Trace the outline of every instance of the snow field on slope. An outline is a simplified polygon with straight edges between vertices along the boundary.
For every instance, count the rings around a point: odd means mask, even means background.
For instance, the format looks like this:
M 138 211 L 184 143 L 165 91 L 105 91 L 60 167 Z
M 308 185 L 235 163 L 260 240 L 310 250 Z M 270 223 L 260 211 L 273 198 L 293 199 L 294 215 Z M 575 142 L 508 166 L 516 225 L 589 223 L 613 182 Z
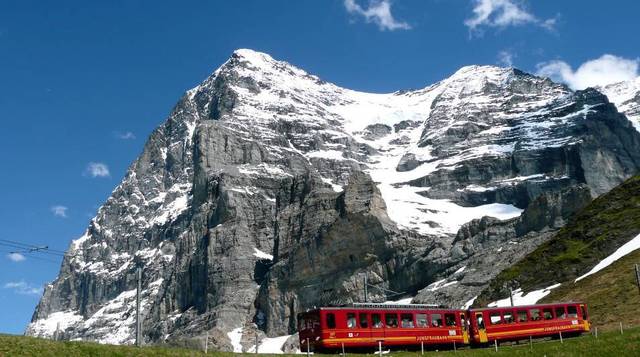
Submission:
M 517 217 L 524 211 L 512 205 L 495 203 L 473 207 L 462 207 L 448 200 L 431 199 L 418 194 L 425 189 L 406 185 L 397 188 L 387 184 L 380 184 L 379 188 L 387 206 L 387 212 L 390 218 L 404 228 L 414 230 L 422 234 L 455 234 L 462 225 L 472 220 L 486 216 L 491 216 L 502 220 Z
M 34 322 L 29 325 L 29 329 L 33 330 L 35 335 L 45 337 L 52 336 L 59 327 L 62 332 L 68 327 L 73 325 L 83 320 L 83 317 L 74 311 L 61 311 L 52 313 L 45 319 L 41 319 Z
M 242 328 L 240 327 L 236 328 L 229 332 L 227 334 L 233 347 L 233 352 L 236 353 L 242 353 L 242 347 L 241 343 L 242 335 Z
M 52 313 L 46 318 L 37 320 L 29 325 L 28 329 L 35 331 L 37 336 L 48 338 L 52 337 L 59 323 L 62 330 L 71 327 L 78 329 L 92 329 L 92 338 L 96 337 L 96 342 L 107 344 L 129 344 L 134 343 L 135 309 L 136 288 L 123 292 L 113 299 L 107 302 L 89 318 L 85 319 L 74 311 L 56 312 Z M 141 294 L 142 305 L 142 312 L 145 313 L 145 308 L 158 292 L 163 279 L 159 279 L 149 284 L 147 289 L 143 290 Z M 98 323 L 101 328 L 93 328 Z
M 583 279 L 604 269 L 616 261 L 628 254 L 640 248 L 640 234 L 634 238 L 620 247 L 613 253 L 601 261 L 596 265 L 588 272 L 580 277 L 576 278 L 574 282 L 577 282 Z
M 283 335 L 285 336 L 280 336 L 272 338 L 267 337 L 263 339 L 259 342 L 258 349 L 258 354 L 283 354 L 283 347 L 287 339 L 291 337 L 291 335 Z M 246 353 L 255 353 L 255 345 L 248 349 Z
M 562 284 L 558 283 L 545 288 L 525 293 L 520 289 L 515 290 L 513 293 L 513 298 L 514 306 L 518 306 L 531 305 L 535 304 L 544 297 L 551 293 L 551 290 L 557 288 Z M 511 306 L 510 298 L 508 296 L 507 298 L 498 300 L 490 303 L 486 306 L 491 307 L 506 307 Z

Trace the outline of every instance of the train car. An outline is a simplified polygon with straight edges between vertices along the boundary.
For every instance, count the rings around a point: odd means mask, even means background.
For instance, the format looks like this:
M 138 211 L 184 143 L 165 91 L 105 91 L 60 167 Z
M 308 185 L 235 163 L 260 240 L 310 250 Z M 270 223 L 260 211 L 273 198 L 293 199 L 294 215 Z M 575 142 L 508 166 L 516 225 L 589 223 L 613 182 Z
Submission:
M 577 335 L 590 330 L 587 308 L 586 304 L 579 302 L 570 302 L 566 303 L 559 303 L 538 305 L 469 309 L 469 319 L 471 323 L 471 338 L 473 344 L 483 344 L 504 341 L 513 341 L 522 339 L 559 336 L 560 332 L 565 336 Z
M 337 307 L 325 307 L 303 312 L 298 315 L 298 327 L 301 351 L 323 351 L 345 349 L 366 349 L 371 348 L 401 346 L 410 347 L 436 345 L 464 345 L 470 342 L 468 331 L 469 326 L 467 312 L 459 309 L 443 309 L 428 305 L 411 304 L 407 305 L 377 304 L 354 304 L 349 306 Z

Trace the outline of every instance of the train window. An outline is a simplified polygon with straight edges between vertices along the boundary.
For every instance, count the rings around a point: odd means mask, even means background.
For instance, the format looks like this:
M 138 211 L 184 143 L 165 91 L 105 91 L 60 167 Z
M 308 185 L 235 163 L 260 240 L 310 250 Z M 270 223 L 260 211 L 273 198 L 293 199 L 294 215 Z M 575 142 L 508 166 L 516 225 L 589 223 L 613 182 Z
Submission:
M 350 328 L 356 328 L 356 314 L 354 313 L 347 313 L 347 327 Z
M 423 314 L 419 313 L 415 315 L 417 316 L 416 317 L 417 327 L 421 328 L 428 327 L 427 314 Z
M 491 312 L 490 315 L 490 321 L 492 325 L 501 324 L 502 322 L 501 316 L 500 312 Z
M 581 305 L 580 308 L 581 306 L 582 316 L 583 320 L 588 320 L 588 316 L 587 311 L 585 306 Z
M 448 326 L 456 326 L 456 323 L 455 314 L 445 314 L 445 325 Z
M 530 311 L 531 321 L 536 321 L 541 320 L 541 313 L 540 309 L 532 309 L 528 311 Z
M 525 310 L 518 310 L 517 313 L 518 318 L 518 322 L 527 322 L 527 311 Z
M 382 328 L 383 326 L 381 318 L 381 315 L 377 313 L 373 313 L 372 316 L 372 327 L 375 328 Z
M 398 326 L 398 319 L 397 314 L 393 313 L 394 314 L 388 314 L 390 313 L 386 314 L 385 313 L 385 317 L 386 327 L 393 328 L 397 328 Z
M 553 319 L 553 313 L 551 308 L 547 308 L 543 309 L 544 318 L 545 320 L 549 320 Z
M 360 313 L 359 315 L 360 327 L 363 328 L 367 328 L 368 326 L 368 318 L 366 313 Z
M 567 317 L 565 309 L 565 307 L 557 307 L 556 306 L 555 311 L 556 318 L 560 319 L 564 319 Z
M 513 312 L 511 311 L 505 311 L 503 315 L 504 322 L 508 324 L 516 322 L 514 321 Z
M 485 329 L 485 326 L 484 321 L 482 315 L 483 314 L 476 314 L 477 324 L 479 329 Z
M 335 315 L 332 313 L 328 313 L 326 317 L 326 319 L 327 327 L 330 329 L 334 329 L 336 326 Z
M 431 318 L 432 326 L 435 327 L 439 327 L 443 326 L 442 315 L 440 314 L 431 314 Z
M 414 328 L 413 315 L 411 314 L 401 314 L 401 327 L 406 328 Z
M 578 314 L 576 306 L 568 306 L 568 317 L 571 318 L 577 318 L 578 316 Z

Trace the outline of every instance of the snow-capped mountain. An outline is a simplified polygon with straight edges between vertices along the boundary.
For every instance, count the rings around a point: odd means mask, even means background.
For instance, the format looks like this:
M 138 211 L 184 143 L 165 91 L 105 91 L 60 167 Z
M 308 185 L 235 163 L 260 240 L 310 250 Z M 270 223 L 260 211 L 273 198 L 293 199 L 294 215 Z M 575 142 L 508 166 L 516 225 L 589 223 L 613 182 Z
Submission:
M 255 334 L 277 336 L 295 332 L 295 312 L 315 305 L 362 300 L 364 276 L 379 289 L 369 288 L 371 298 L 381 302 L 388 297 L 382 289 L 404 292 L 418 300 L 462 305 L 480 291 L 492 277 L 543 242 L 572 213 L 640 169 L 640 135 L 608 99 L 596 90 L 573 92 L 565 86 L 514 69 L 489 66 L 465 66 L 450 77 L 424 89 L 383 94 L 363 93 L 335 86 L 289 64 L 250 50 L 239 50 L 208 78 L 181 98 L 166 122 L 153 133 L 123 180 L 100 209 L 84 235 L 70 245 L 57 279 L 47 287 L 26 334 L 58 337 L 130 344 L 134 339 L 135 269 L 143 267 L 144 340 L 185 344 L 208 333 L 215 347 L 230 350 L 250 350 Z
M 636 129 L 640 131 L 640 77 L 638 77 L 634 80 L 626 81 L 613 84 L 598 88 L 602 92 L 617 106 L 619 111 L 625 114 L 634 125 Z

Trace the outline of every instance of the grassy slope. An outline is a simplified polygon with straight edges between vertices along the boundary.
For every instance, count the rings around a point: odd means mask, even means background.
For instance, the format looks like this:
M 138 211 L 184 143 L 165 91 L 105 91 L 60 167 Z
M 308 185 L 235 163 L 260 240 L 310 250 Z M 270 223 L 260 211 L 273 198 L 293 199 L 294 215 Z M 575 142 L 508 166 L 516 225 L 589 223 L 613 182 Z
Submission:
M 621 321 L 625 325 L 640 326 L 640 292 L 636 284 L 634 264 L 640 264 L 640 250 L 636 250 L 617 261 L 605 269 L 576 283 L 569 282 L 562 285 L 542 300 L 543 302 L 562 301 L 584 301 L 589 305 L 591 324 L 607 329 L 618 329 Z
M 588 334 L 578 338 L 565 339 L 563 345 L 558 341 L 551 341 L 535 342 L 531 351 L 528 344 L 509 346 L 500 346 L 497 354 L 493 348 L 481 349 L 472 349 L 466 348 L 455 352 L 451 351 L 443 352 L 427 352 L 426 355 L 437 356 L 443 355 L 460 356 L 526 356 L 534 355 L 563 356 L 637 356 L 637 352 L 640 351 L 640 328 L 628 329 L 622 336 L 617 332 L 602 333 L 598 339 Z M 150 348 L 139 349 L 135 347 L 100 345 L 94 343 L 72 342 L 57 342 L 29 337 L 0 335 L 0 356 L 163 356 L 196 356 L 205 355 L 201 352 L 176 349 Z M 385 356 L 391 355 L 401 357 L 415 356 L 421 352 L 393 352 Z M 224 353 L 214 352 L 208 355 L 231 357 L 232 353 Z M 361 356 L 373 356 L 371 354 Z M 347 353 L 351 356 L 357 355 Z
M 481 305 L 507 295 L 506 285 L 515 283 L 525 291 L 530 291 L 548 286 L 556 282 L 572 281 L 595 265 L 601 260 L 611 254 L 619 247 L 640 233 L 640 176 L 635 176 L 606 194 L 596 199 L 571 219 L 569 223 L 550 240 L 542 245 L 518 263 L 500 273 L 478 299 L 477 303 Z
M 63 342 L 31 337 L 4 335 L 0 335 L 0 356 L 66 356 L 70 357 L 83 356 L 193 356 L 204 355 L 204 353 L 192 350 L 172 348 L 150 347 L 139 348 L 128 346 L 103 345 L 95 343 L 85 342 Z M 234 355 L 231 353 L 221 353 L 209 354 L 224 357 L 229 357 Z

